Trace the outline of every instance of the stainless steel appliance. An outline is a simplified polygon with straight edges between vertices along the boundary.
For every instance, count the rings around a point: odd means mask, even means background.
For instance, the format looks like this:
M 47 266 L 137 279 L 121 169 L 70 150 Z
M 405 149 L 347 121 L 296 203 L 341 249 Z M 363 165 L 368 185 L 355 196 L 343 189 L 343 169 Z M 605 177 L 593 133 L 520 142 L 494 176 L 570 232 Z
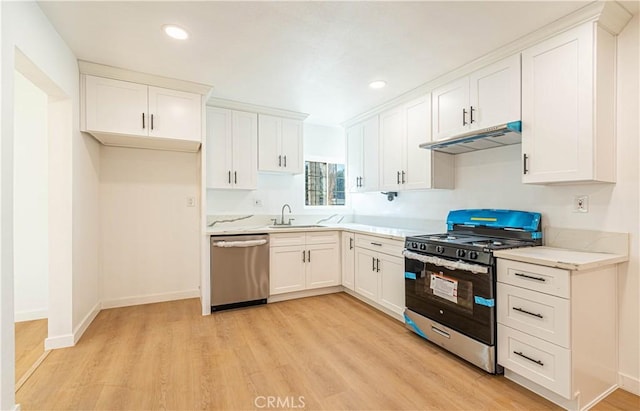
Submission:
M 496 265 L 492 250 L 542 245 L 542 234 L 540 227 L 541 214 L 509 210 L 480 209 L 476 210 L 457 210 L 449 212 L 447 219 L 447 233 L 407 237 L 405 245 L 405 290 L 406 296 L 405 323 L 408 328 L 428 340 L 463 358 L 490 373 L 501 373 L 502 369 L 497 365 L 496 352 L 496 283 Z
M 264 234 L 256 235 L 212 236 L 210 242 L 211 301 L 212 311 L 242 306 L 266 303 L 269 292 L 269 236 Z

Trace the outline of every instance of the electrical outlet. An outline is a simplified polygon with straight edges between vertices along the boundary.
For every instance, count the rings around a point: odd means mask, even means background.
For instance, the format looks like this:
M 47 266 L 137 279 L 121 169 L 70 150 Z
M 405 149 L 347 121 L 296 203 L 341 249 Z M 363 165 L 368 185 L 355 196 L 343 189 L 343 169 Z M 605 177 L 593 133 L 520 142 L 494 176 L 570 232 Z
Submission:
M 574 197 L 573 206 L 573 212 L 587 213 L 588 211 L 588 196 L 586 195 L 578 195 Z
M 262 207 L 263 205 L 263 203 L 261 199 L 256 198 L 255 200 L 254 198 L 254 206 L 257 207 Z
M 188 207 L 195 207 L 196 203 L 195 197 L 190 197 L 192 196 L 188 197 L 187 198 L 187 202 L 186 200 L 187 206 Z

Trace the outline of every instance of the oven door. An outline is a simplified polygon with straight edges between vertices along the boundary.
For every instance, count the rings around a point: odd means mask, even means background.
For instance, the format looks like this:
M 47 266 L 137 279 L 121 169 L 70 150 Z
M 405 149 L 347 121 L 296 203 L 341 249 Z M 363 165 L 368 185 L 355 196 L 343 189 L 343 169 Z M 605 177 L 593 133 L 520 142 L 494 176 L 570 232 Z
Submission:
M 437 257 L 419 255 L 405 250 L 405 288 L 407 308 L 415 312 L 488 345 L 495 345 L 495 303 L 494 270 L 491 266 L 472 264 Z

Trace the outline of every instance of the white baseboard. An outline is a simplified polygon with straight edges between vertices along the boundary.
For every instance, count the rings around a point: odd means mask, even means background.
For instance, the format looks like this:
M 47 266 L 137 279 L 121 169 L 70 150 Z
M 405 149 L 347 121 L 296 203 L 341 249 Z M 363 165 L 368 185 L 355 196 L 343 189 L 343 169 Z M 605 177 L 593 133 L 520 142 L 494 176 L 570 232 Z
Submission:
M 309 297 L 322 295 L 340 292 L 343 290 L 343 286 L 332 286 L 330 287 L 320 288 L 280 294 L 275 295 L 268 298 L 268 303 L 270 303 L 289 300 L 293 299 Z
M 640 379 L 623 373 L 619 372 L 619 387 L 624 390 L 640 396 Z
M 97 302 L 96 304 L 77 326 L 74 331 L 73 335 L 74 341 L 74 345 L 78 342 L 86 330 L 101 310 L 101 303 Z
M 14 322 L 22 322 L 48 318 L 48 310 L 43 308 L 42 310 L 38 310 L 19 312 L 14 312 Z
M 102 309 L 139 305 L 162 302 L 178 300 L 194 298 L 200 298 L 200 292 L 197 288 L 193 290 L 147 295 L 142 296 L 128 297 L 102 301 Z
M 54 337 L 49 337 L 45 339 L 45 350 L 48 350 L 62 348 L 71 347 L 75 345 L 74 337 L 73 333 Z

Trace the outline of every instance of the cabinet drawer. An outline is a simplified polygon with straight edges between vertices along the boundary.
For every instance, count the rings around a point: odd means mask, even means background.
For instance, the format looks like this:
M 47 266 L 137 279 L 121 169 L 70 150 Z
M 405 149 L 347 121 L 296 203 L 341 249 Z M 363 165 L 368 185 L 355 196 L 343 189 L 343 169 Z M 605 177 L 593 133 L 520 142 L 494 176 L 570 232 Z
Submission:
M 315 232 L 306 232 L 306 245 L 319 244 L 327 244 L 338 243 L 339 239 L 339 231 L 319 231 Z
M 305 242 L 305 233 L 284 233 L 280 234 L 271 234 L 269 235 L 271 247 L 286 246 L 304 246 Z
M 566 298 L 570 298 L 570 272 L 566 270 L 543 266 L 504 259 L 498 259 L 497 264 L 497 281 L 513 285 L 531 290 Z
M 402 252 L 404 248 L 404 241 L 400 240 L 395 240 L 373 236 L 360 234 L 355 234 L 355 245 L 358 247 L 395 256 L 402 256 Z
M 571 400 L 571 352 L 567 349 L 513 329 L 498 323 L 498 363 L 504 367 L 566 398 Z
M 569 300 L 501 283 L 497 284 L 497 314 L 499 323 L 569 349 L 570 333 L 570 305 Z

